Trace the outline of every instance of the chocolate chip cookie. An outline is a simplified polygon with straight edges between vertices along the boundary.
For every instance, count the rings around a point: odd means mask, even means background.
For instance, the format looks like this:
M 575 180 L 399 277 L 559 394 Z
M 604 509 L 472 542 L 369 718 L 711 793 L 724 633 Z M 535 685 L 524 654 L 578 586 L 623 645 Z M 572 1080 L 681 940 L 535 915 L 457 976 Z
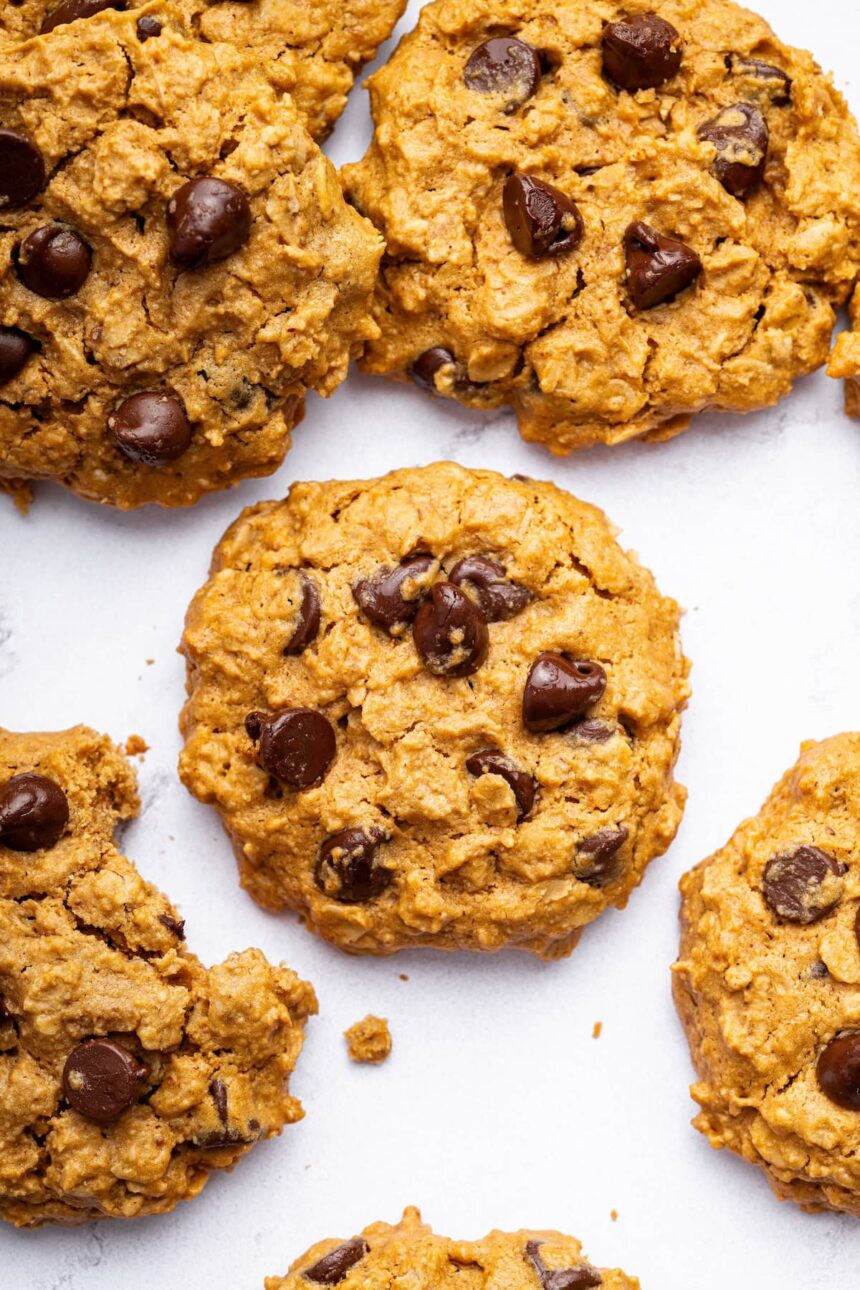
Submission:
M 795 378 L 826 363 L 836 308 L 845 302 L 860 267 L 860 137 L 844 101 L 809 55 L 781 44 L 762 19 L 724 0 L 521 0 L 438 0 L 423 9 L 417 28 L 370 82 L 376 133 L 365 160 L 344 170 L 347 193 L 384 233 L 388 244 L 374 310 L 383 334 L 366 347 L 365 368 L 484 409 L 509 404 L 517 411 L 522 435 L 563 454 L 596 442 L 616 443 L 642 435 L 667 438 L 688 426 L 692 414 L 708 408 L 745 411 L 771 404 L 788 392 Z
M 230 42 L 253 53 L 279 90 L 290 92 L 304 124 L 315 138 L 323 140 L 342 112 L 357 73 L 390 35 L 405 6 L 405 0 L 247 0 L 239 5 L 222 0 L 176 0 L 185 28 L 207 42 Z M 0 6 L 0 43 L 20 41 L 108 10 L 143 10 L 137 18 L 141 39 L 154 39 L 160 35 L 164 19 L 143 0 L 11 0 Z
M 847 415 L 860 418 L 860 287 L 857 288 L 851 303 L 850 313 L 853 330 L 842 333 L 838 338 L 828 370 L 829 375 L 845 381 L 845 407 Z
M 188 40 L 168 19 L 170 6 L 154 5 L 143 16 L 165 15 L 160 34 L 142 40 L 138 14 L 110 10 L 0 54 L 0 479 L 57 479 L 82 496 L 126 508 L 149 502 L 181 506 L 244 477 L 271 473 L 282 461 L 309 388 L 329 395 L 344 378 L 351 354 L 375 329 L 366 309 L 382 247 L 376 231 L 343 201 L 335 172 L 305 131 L 290 104 L 234 45 Z
M 79 726 L 62 734 L 0 734 L 0 1216 L 21 1227 L 163 1213 L 201 1191 L 213 1169 L 230 1169 L 254 1144 L 302 1117 L 301 1105 L 286 1089 L 302 1045 L 304 1024 L 317 1007 L 313 989 L 285 967 L 272 967 L 257 949 L 233 955 L 208 970 L 185 947 L 184 923 L 172 904 L 119 853 L 112 839 L 116 827 L 139 810 L 134 777 L 128 761 L 107 739 Z
M 518 946 L 550 959 L 570 953 L 585 926 L 610 905 L 623 906 L 651 860 L 670 845 L 681 816 L 685 792 L 672 781 L 688 677 L 678 638 L 678 607 L 658 593 L 650 574 L 617 545 L 604 515 L 551 485 L 443 464 L 368 481 L 295 485 L 287 499 L 246 510 L 216 549 L 210 580 L 190 605 L 183 643 L 190 695 L 181 720 L 186 740 L 179 771 L 189 790 L 218 810 L 235 847 L 243 884 L 263 907 L 298 909 L 312 930 L 352 952 L 381 954 L 416 945 L 487 950 Z
M 775 788 L 757 817 L 742 824 L 727 845 L 683 878 L 681 958 L 674 971 L 674 993 L 699 1078 L 691 1093 L 702 1109 L 693 1123 L 715 1147 L 728 1147 L 764 1170 L 775 1193 L 813 1211 L 828 1209 L 860 1214 L 860 734 L 848 734 L 802 747 L 800 759 Z
M 408 1208 L 397 1226 L 377 1222 L 349 1241 L 323 1240 L 298 1259 L 286 1276 L 266 1278 L 265 1290 L 307 1290 L 308 1285 L 339 1285 L 344 1290 L 373 1290 L 408 1284 L 419 1286 L 424 1290 L 584 1290 L 601 1287 L 605 1290 L 639 1290 L 639 1281 L 617 1270 L 598 1269 L 585 1259 L 579 1240 L 550 1231 L 522 1231 L 511 1234 L 494 1231 L 478 1242 L 457 1241 L 434 1234 L 415 1208 Z

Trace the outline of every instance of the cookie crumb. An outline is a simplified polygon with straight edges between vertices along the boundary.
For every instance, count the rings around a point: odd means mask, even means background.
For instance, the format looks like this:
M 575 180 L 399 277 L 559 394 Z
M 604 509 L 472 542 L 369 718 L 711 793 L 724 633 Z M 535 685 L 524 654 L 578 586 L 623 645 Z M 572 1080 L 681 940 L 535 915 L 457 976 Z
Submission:
M 149 751 L 149 746 L 143 738 L 139 735 L 133 733 L 127 740 L 124 746 L 124 750 L 127 756 L 144 756 L 147 751 Z
M 612 1209 L 610 1213 L 610 1217 L 612 1222 L 617 1222 L 618 1218 L 618 1210 Z
M 387 1019 L 368 1014 L 363 1020 L 357 1022 L 344 1032 L 350 1059 L 356 1063 L 379 1064 L 386 1060 L 392 1050 L 392 1041 Z
M 146 665 L 149 666 L 153 665 L 155 661 L 153 658 L 147 658 L 145 661 Z
M 399 979 L 404 982 L 408 982 L 410 977 L 406 974 L 400 974 Z
M 19 513 L 24 516 L 28 515 L 33 499 L 33 487 L 27 480 L 5 479 L 0 482 L 0 493 L 5 493 L 10 497 Z
M 602 1021 L 596 1021 L 594 1024 L 592 1034 L 592 1039 L 597 1039 L 601 1037 L 603 1025 Z

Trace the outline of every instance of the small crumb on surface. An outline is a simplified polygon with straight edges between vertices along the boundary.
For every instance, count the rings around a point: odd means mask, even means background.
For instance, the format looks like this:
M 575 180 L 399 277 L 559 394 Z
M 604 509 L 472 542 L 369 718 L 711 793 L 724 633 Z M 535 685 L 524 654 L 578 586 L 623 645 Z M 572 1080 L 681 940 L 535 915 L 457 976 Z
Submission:
M 593 1026 L 592 1037 L 596 1039 L 600 1038 L 602 1031 L 603 1025 L 602 1021 L 596 1021 Z
M 153 665 L 155 660 L 152 658 L 147 658 L 145 661 L 146 665 L 150 666 Z
M 392 1041 L 387 1019 L 369 1015 L 357 1022 L 343 1033 L 347 1043 L 349 1056 L 352 1061 L 359 1063 L 380 1064 L 389 1056 L 392 1048 Z
M 399 979 L 404 982 L 408 982 L 410 977 L 406 974 L 400 974 Z
M 127 739 L 124 748 L 127 756 L 142 756 L 149 750 L 149 746 L 140 735 L 134 734 Z
M 612 1208 L 610 1215 L 611 1221 L 616 1222 L 618 1218 L 618 1211 Z

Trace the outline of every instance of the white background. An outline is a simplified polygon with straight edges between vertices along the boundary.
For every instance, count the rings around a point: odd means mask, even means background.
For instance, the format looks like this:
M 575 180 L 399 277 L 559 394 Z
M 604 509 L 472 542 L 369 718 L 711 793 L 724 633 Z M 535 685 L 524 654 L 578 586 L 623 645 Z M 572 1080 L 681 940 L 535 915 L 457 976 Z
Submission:
M 581 1237 L 595 1262 L 636 1273 L 647 1290 L 853 1290 L 860 1280 L 860 1227 L 852 1219 L 809 1215 L 775 1200 L 759 1171 L 709 1147 L 690 1127 L 689 1058 L 669 997 L 669 967 L 677 948 L 677 880 L 684 870 L 722 844 L 745 814 L 754 813 L 803 740 L 859 727 L 858 644 L 860 637 L 860 428 L 842 416 L 841 389 L 822 374 L 804 382 L 780 409 L 744 419 L 709 416 L 671 444 L 592 451 L 564 462 L 520 443 L 510 414 L 486 418 L 393 385 L 354 376 L 327 405 L 313 396 L 286 463 L 276 476 L 207 500 L 189 512 L 117 514 L 43 485 L 26 520 L 0 497 L 0 724 L 18 730 L 59 729 L 83 721 L 121 740 L 138 731 L 151 745 L 140 772 L 145 811 L 125 836 L 125 851 L 177 902 L 188 920 L 189 945 L 210 963 L 245 945 L 258 945 L 314 982 L 322 1004 L 292 1086 L 306 1106 L 307 1119 L 210 1182 L 201 1197 L 166 1217 L 73 1230 L 0 1231 L 1 1290 L 257 1290 L 319 1237 L 346 1236 L 415 1202 L 443 1234 L 475 1238 L 492 1227 L 556 1227 Z M 292 917 L 266 916 L 240 891 L 228 843 L 213 813 L 192 801 L 175 777 L 184 666 L 176 653 L 186 604 L 205 577 L 211 548 L 244 503 L 284 494 L 293 479 L 364 476 L 443 459 L 552 479 L 605 508 L 631 546 L 687 610 L 683 638 L 695 670 L 679 773 L 691 796 L 679 837 L 622 913 L 610 912 L 588 930 L 571 960 L 547 966 L 522 955 L 406 954 L 386 960 L 353 960 L 311 938 Z M 848 0 L 758 0 L 785 40 L 813 49 L 860 109 L 860 18 Z M 340 1033 L 369 1010 L 390 1017 L 395 1052 L 381 1069 L 350 1065 Z M 360 156 L 370 131 L 366 94 L 357 91 L 330 147 L 337 163 Z

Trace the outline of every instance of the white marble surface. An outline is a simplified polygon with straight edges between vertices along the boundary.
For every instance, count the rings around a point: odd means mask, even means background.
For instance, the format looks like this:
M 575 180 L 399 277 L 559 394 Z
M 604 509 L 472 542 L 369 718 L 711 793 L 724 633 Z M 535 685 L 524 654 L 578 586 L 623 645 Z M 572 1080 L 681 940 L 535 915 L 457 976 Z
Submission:
M 140 769 L 145 811 L 126 836 L 127 853 L 178 902 L 188 920 L 190 944 L 209 962 L 251 943 L 288 962 L 316 983 L 321 1005 L 293 1086 L 308 1110 L 306 1120 L 211 1183 L 199 1200 L 164 1218 L 71 1231 L 0 1232 L 0 1288 L 14 1290 L 257 1290 L 316 1238 L 352 1232 L 413 1202 L 444 1233 L 475 1237 L 491 1227 L 552 1226 L 580 1235 L 596 1262 L 625 1266 L 650 1290 L 845 1290 L 858 1286 L 860 1226 L 848 1219 L 808 1215 L 775 1201 L 760 1173 L 709 1146 L 690 1128 L 689 1059 L 670 1001 L 668 969 L 676 949 L 676 883 L 683 870 L 721 844 L 795 757 L 800 740 L 860 726 L 857 650 L 860 633 L 860 430 L 841 415 L 841 389 L 820 374 L 771 414 L 740 419 L 709 417 L 671 444 L 596 451 L 562 462 L 520 443 L 510 416 L 482 417 L 404 389 L 355 377 L 327 405 L 314 398 L 282 471 L 182 513 L 114 514 L 44 486 L 28 518 L 0 505 L 0 724 L 21 730 L 60 728 L 82 720 L 121 739 L 137 731 L 152 745 Z M 315 941 L 291 919 L 266 916 L 239 890 L 229 846 L 213 814 L 190 800 L 175 776 L 184 669 L 175 651 L 187 602 L 204 577 L 212 546 L 243 503 L 283 494 L 293 479 L 364 475 L 450 457 L 463 463 L 550 477 L 605 508 L 669 593 L 686 605 L 684 639 L 695 668 L 679 773 L 691 795 L 677 844 L 653 868 L 625 913 L 604 916 L 568 962 L 545 966 L 524 957 L 411 954 L 383 961 L 354 961 Z M 759 0 L 786 39 L 813 48 L 860 108 L 860 16 L 845 0 Z M 369 1010 L 391 1018 L 395 1054 L 379 1070 L 349 1065 L 340 1032 Z M 366 96 L 358 92 L 331 146 L 338 162 L 359 155 L 369 131 Z

